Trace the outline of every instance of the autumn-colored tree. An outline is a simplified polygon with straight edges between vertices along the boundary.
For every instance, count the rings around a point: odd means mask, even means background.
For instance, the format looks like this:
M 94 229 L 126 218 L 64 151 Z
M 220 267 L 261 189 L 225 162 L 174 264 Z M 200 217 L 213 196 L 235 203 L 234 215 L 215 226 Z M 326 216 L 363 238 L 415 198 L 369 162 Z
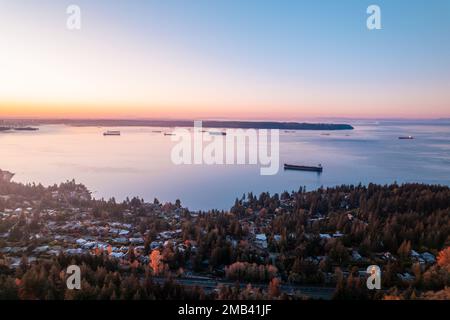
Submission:
M 139 262 L 138 260 L 134 260 L 130 265 L 132 269 L 137 269 L 139 266 Z
M 269 298 L 274 298 L 278 297 L 281 293 L 280 286 L 280 280 L 277 278 L 273 278 L 269 284 L 268 290 Z
M 268 281 L 273 279 L 276 275 L 278 271 L 276 267 L 272 265 L 258 265 L 255 263 L 251 264 L 247 262 L 236 262 L 231 265 L 225 268 L 226 277 L 229 279 L 236 280 L 259 281 Z
M 383 298 L 383 300 L 402 300 L 402 297 L 401 297 L 397 295 L 385 295 Z
M 447 270 L 449 273 L 450 271 L 450 247 L 447 247 L 439 252 L 437 259 L 437 262 L 440 267 Z
M 404 240 L 400 246 L 398 250 L 398 252 L 399 256 L 403 258 L 407 258 L 410 254 L 411 250 L 411 242 L 408 240 Z
M 450 288 L 447 287 L 442 290 L 436 292 L 432 291 L 425 292 L 422 297 L 422 299 L 427 300 L 447 300 L 447 302 L 450 298 Z
M 162 256 L 159 250 L 153 250 L 150 255 L 150 266 L 152 269 L 154 274 L 157 275 L 163 272 L 164 268 L 164 265 L 162 261 Z

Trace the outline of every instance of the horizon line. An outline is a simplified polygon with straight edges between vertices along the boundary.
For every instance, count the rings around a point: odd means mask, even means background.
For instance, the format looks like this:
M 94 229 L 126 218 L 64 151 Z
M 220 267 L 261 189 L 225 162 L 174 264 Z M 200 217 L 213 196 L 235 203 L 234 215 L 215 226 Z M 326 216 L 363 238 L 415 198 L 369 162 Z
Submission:
M 4 117 L 0 116 L 0 121 L 62 121 L 60 122 L 66 121 L 70 122 L 73 121 L 208 121 L 245 122 L 275 122 L 279 123 L 286 122 L 296 122 L 298 123 L 310 121 L 388 121 L 450 121 L 450 117 L 432 117 L 428 118 L 402 117 L 306 117 L 303 119 L 287 119 L 283 120 L 279 119 L 261 119 L 218 117 L 200 117 L 190 118 L 184 117 L 176 118 L 166 117 L 162 118 L 140 117 L 114 117 L 110 118 L 106 117 L 16 117 Z

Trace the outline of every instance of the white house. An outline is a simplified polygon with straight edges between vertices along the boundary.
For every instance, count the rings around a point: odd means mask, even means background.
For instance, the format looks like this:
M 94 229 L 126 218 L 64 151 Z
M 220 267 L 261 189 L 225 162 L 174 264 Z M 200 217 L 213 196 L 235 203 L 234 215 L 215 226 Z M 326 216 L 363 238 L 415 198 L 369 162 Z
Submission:
M 264 234 L 257 234 L 256 237 L 255 244 L 260 247 L 266 249 L 268 245 L 267 244 L 267 236 Z

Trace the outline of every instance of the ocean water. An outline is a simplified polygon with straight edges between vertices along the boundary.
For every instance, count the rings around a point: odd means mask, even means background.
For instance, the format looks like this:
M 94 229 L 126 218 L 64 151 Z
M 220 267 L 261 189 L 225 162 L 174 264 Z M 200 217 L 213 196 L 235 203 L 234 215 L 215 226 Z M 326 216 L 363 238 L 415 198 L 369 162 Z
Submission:
M 352 122 L 356 129 L 349 131 L 310 131 L 280 132 L 280 171 L 274 176 L 261 176 L 259 165 L 174 165 L 171 160 L 171 150 L 176 143 L 171 141 L 171 137 L 153 131 L 171 132 L 172 128 L 127 127 L 117 128 L 56 126 L 41 126 L 38 132 L 18 132 L 0 133 L 0 169 L 15 172 L 14 182 L 34 182 L 48 185 L 73 179 L 84 184 L 92 191 L 95 198 L 115 198 L 120 201 L 127 197 L 138 196 L 150 202 L 156 197 L 161 201 L 174 201 L 179 198 L 183 205 L 193 210 L 204 209 L 229 209 L 237 198 L 250 191 L 256 194 L 265 191 L 272 193 L 295 190 L 304 185 L 308 191 L 323 186 L 333 186 L 342 184 L 412 182 L 450 185 L 450 124 L 443 122 L 414 123 L 410 122 Z M 322 174 L 311 172 L 283 171 L 283 163 L 313 165 L 322 164 L 324 170 Z M 105 137 L 102 132 L 113 129 L 120 130 L 123 134 L 119 137 Z M 399 140 L 398 136 L 413 135 L 415 140 Z

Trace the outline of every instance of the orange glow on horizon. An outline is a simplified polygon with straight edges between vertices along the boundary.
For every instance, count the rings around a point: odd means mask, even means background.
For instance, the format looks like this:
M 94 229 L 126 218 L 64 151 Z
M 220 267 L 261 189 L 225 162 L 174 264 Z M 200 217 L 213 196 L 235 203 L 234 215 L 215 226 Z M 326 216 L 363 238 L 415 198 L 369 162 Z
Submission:
M 370 109 L 374 112 L 353 112 L 345 109 L 338 113 L 334 111 L 329 113 L 321 111 L 328 109 L 315 106 L 307 108 L 303 107 L 294 108 L 275 106 L 244 106 L 240 105 L 232 107 L 217 104 L 215 107 L 198 105 L 171 106 L 167 105 L 147 105 L 109 104 L 84 104 L 64 103 L 58 104 L 54 103 L 38 104 L 11 102 L 13 103 L 0 103 L 0 118 L 9 119 L 19 118 L 40 119 L 65 118 L 70 119 L 186 119 L 219 119 L 244 120 L 302 121 L 302 119 L 329 118 L 367 119 L 388 118 L 423 119 L 444 118 L 449 116 L 445 114 L 432 113 L 407 116 L 403 112 L 391 113 L 387 116 L 380 115 L 377 109 Z
M 338 118 L 369 119 L 394 118 L 417 119 L 450 118 L 449 64 L 443 44 L 435 34 L 445 35 L 440 28 L 433 29 L 431 43 L 416 41 L 412 43 L 401 33 L 380 32 L 376 41 L 371 41 L 365 29 L 357 30 L 354 38 L 339 28 L 335 29 L 308 28 L 303 35 L 289 24 L 271 25 L 275 21 L 253 21 L 244 15 L 229 15 L 249 27 L 248 35 L 243 36 L 241 28 L 231 28 L 222 21 L 210 21 L 211 29 L 206 28 L 195 18 L 200 12 L 191 12 L 191 19 L 179 19 L 171 15 L 172 11 L 188 9 L 183 7 L 167 11 L 161 7 L 161 16 L 151 9 L 152 19 L 142 16 L 130 25 L 129 15 L 114 13 L 128 7 L 130 14 L 144 14 L 133 5 L 109 6 L 102 11 L 94 4 L 85 3 L 85 10 L 91 15 L 84 27 L 76 32 L 68 31 L 64 22 L 64 6 L 20 4 L 21 1 L 10 1 L 0 22 L 4 26 L 0 30 L 0 118 L 130 118 L 276 120 L 299 121 L 312 118 Z M 328 43 L 332 34 L 347 41 Z M 301 37 L 302 41 L 292 41 L 288 35 Z M 276 34 L 283 30 L 286 34 L 282 38 Z M 200 20 L 210 18 L 215 16 L 206 14 Z M 415 46 L 409 50 L 403 50 L 411 45 Z M 387 46 L 377 47 L 381 42 Z

